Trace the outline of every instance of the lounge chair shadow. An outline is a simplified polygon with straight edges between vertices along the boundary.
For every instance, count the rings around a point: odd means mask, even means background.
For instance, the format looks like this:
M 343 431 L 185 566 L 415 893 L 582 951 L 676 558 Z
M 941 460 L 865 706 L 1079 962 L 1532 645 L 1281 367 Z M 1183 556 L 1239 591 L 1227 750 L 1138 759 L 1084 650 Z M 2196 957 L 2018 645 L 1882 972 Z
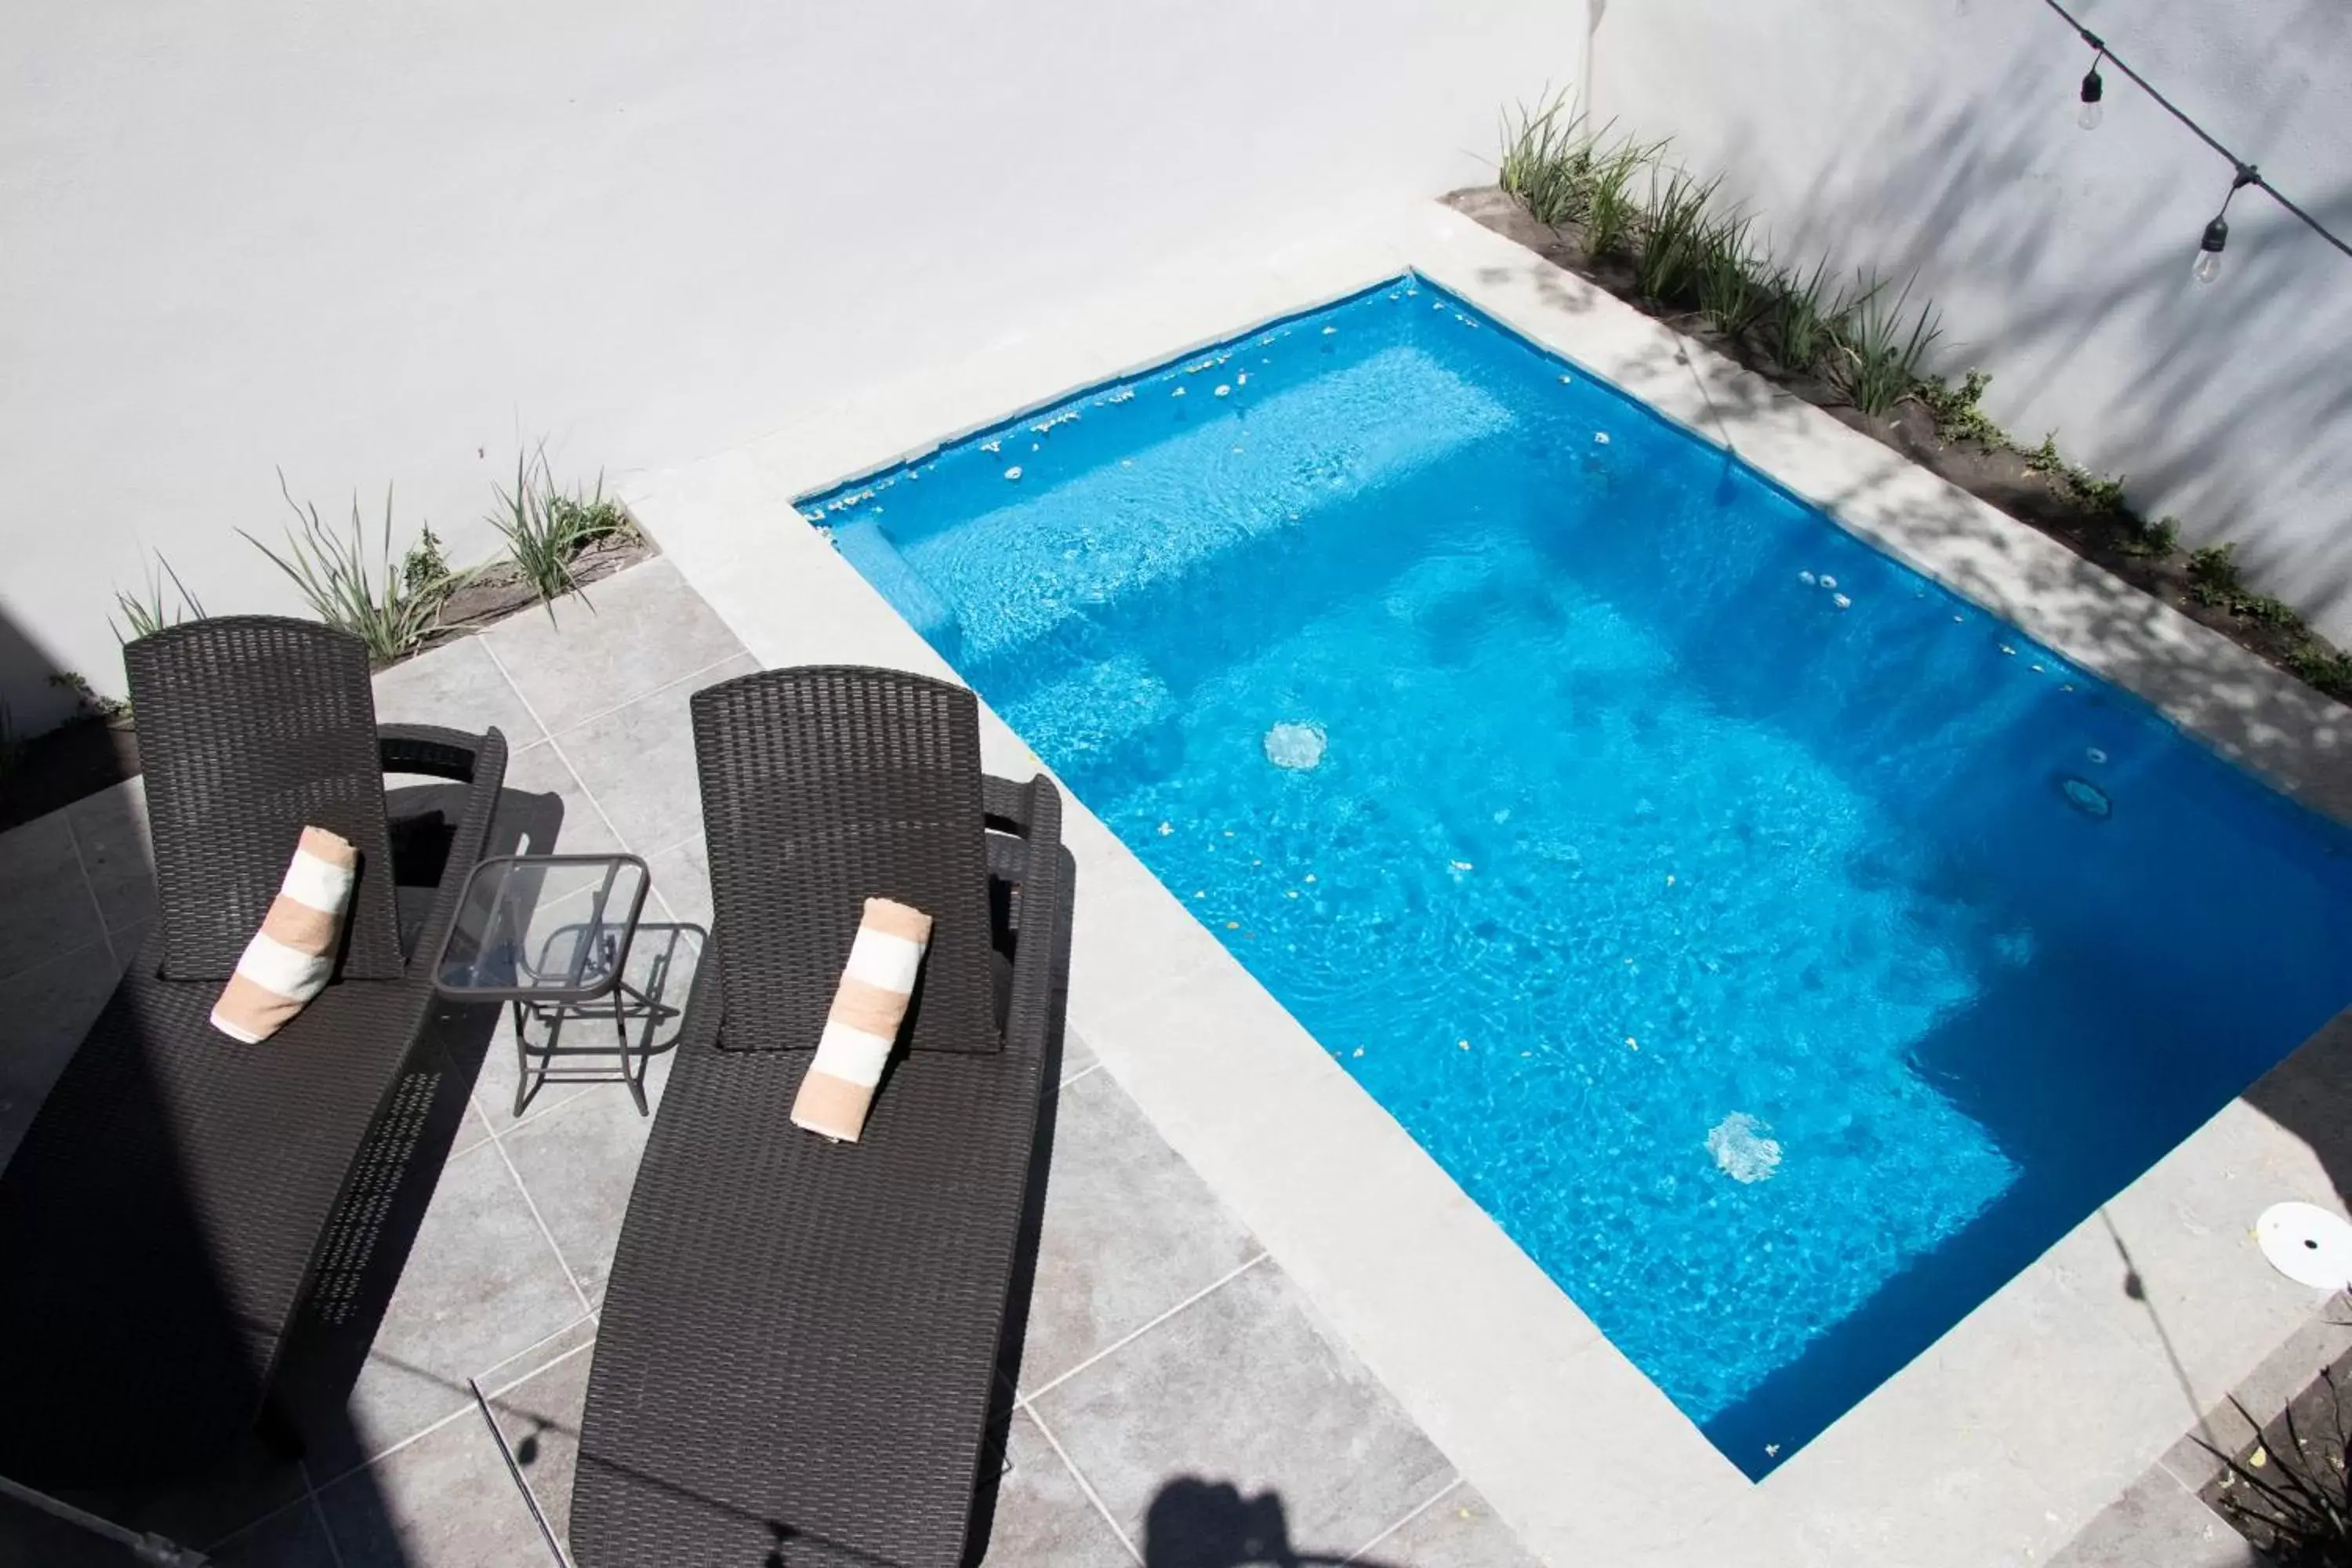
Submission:
M 299 1497 L 312 1477 L 325 1482 L 365 1456 L 347 1405 L 416 1235 L 496 1025 L 497 1009 L 436 1006 L 425 1037 L 367 1138 L 352 1189 L 325 1232 L 318 1277 L 272 1367 L 248 1370 L 265 1395 L 255 1430 L 230 1454 L 190 1471 L 106 1487 L 69 1489 L 63 1499 L 114 1523 L 157 1533 L 192 1550 L 210 1548 L 276 1501 Z M 395 874 L 404 898 L 440 881 L 464 787 L 437 784 L 386 791 Z M 27 1507 L 0 1503 L 0 1560 L 71 1568 L 131 1561 L 123 1547 Z M 562 821 L 560 798 L 502 792 L 487 853 L 511 853 L 520 842 L 551 845 Z M 366 1511 L 373 1484 L 363 1472 L 341 1483 L 343 1511 Z M 179 1330 L 194 1342 L 219 1342 L 223 1359 L 237 1356 L 226 1325 L 215 1334 L 183 1321 Z M 393 1568 L 406 1557 L 393 1547 L 381 1560 Z M 143 1079 L 124 1092 L 150 1092 Z M 183 1313 L 219 1306 L 202 1302 Z
M 428 1033 L 431 1049 L 420 1052 L 370 1139 L 362 1179 L 336 1224 L 320 1285 L 282 1353 L 265 1435 L 306 1461 L 314 1475 L 333 1475 L 368 1458 L 347 1408 L 412 1250 L 499 1023 L 499 1006 L 436 1001 Z M 486 854 L 551 853 L 563 825 L 561 797 L 502 790 Z M 435 820 L 455 797 L 437 785 L 389 792 L 387 802 L 408 828 L 395 853 L 429 853 Z M 438 868 L 403 866 L 404 879 Z
M 981 1480 L 975 1490 L 964 1562 L 971 1568 L 984 1561 L 992 1534 L 1030 1313 L 1056 1123 L 1066 1033 L 1066 980 L 1054 993 L 1042 1080 L 1046 1086 L 1032 1142 L 1030 1177 L 1019 1227 L 1008 1310 L 999 1342 L 995 1392 L 989 1414 Z M 1013 919 L 1007 885 L 992 879 L 990 893 L 994 945 L 1003 959 L 1010 961 Z M 1071 930 L 1066 918 L 1054 935 L 1057 951 L 1053 972 L 1066 978 Z M 1075 885 L 1076 864 L 1066 849 L 1061 851 L 1065 887 Z

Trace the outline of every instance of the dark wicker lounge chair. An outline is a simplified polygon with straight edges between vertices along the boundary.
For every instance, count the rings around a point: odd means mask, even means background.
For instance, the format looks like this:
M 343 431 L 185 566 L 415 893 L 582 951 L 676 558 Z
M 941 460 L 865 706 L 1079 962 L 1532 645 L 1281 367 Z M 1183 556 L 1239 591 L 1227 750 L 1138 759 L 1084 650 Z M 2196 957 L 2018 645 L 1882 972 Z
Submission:
M 628 1207 L 604 1305 L 583 1426 L 569 1534 L 580 1568 L 665 1564 L 931 1568 L 959 1563 L 965 1550 L 1009 1317 L 1024 1312 L 1024 1207 L 1042 1199 L 1041 1104 L 1055 1084 L 1070 884 L 1056 791 L 1042 777 L 1020 786 L 982 776 L 975 700 L 964 689 L 902 672 L 810 668 L 748 676 L 696 694 L 693 713 L 715 907 L 712 940 Z M 934 914 L 936 925 L 900 1053 L 882 1083 L 861 1143 L 835 1145 L 790 1125 L 788 1117 L 867 895 L 892 896 Z M 1011 908 L 992 938 L 991 867 Z
M 139 640 L 124 653 L 140 733 L 159 896 L 159 919 L 0 1176 L 0 1475 L 50 1487 L 140 1481 L 200 1467 L 231 1450 L 257 1416 L 286 1331 L 320 1276 L 331 1222 L 358 1188 L 358 1156 L 428 1022 L 431 957 L 485 838 L 506 765 L 502 737 L 375 723 L 367 655 L 356 638 L 309 623 L 251 616 L 194 623 Z M 244 1046 L 208 1026 L 209 1009 L 278 889 L 303 824 L 331 827 L 361 847 L 339 976 L 283 1032 L 260 1045 Z M 383 778 L 390 771 L 467 783 L 436 887 L 398 888 Z

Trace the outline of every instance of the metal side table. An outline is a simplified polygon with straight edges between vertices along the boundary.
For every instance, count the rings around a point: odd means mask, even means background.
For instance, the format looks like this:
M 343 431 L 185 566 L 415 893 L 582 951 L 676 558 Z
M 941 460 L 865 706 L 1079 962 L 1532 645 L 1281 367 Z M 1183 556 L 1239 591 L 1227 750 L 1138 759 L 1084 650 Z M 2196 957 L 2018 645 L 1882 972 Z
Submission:
M 511 1007 L 518 1062 L 517 1116 L 545 1082 L 625 1082 L 641 1113 L 649 1111 L 645 1083 L 657 1030 L 681 1011 L 663 1000 L 676 944 L 656 954 L 641 986 L 625 975 L 651 880 L 645 861 L 632 854 L 492 857 L 474 868 L 434 970 L 436 993 L 454 1001 L 504 1002 Z M 600 1057 L 618 1061 L 599 1072 L 565 1068 L 566 1059 Z M 565 1040 L 566 1026 L 587 1026 L 598 1038 Z

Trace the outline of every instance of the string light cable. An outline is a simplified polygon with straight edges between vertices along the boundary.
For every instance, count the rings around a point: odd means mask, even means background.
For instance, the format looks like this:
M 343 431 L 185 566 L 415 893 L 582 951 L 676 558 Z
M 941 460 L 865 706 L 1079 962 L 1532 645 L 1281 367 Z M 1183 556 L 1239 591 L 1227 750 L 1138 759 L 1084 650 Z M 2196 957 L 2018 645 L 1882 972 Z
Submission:
M 2042 1 L 2077 34 L 2081 41 L 2094 50 L 2093 60 L 2079 88 L 2077 122 L 2084 131 L 2097 128 L 2103 118 L 2104 82 L 2099 67 L 2108 65 L 2132 82 L 2211 150 L 2231 163 L 2232 181 L 2214 218 L 2206 226 L 2194 259 L 2191 274 L 2200 282 L 2210 283 L 2219 277 L 2228 236 L 2227 209 L 2237 192 L 2250 186 L 2257 189 L 2339 251 L 2352 257 L 2352 246 L 2263 178 L 2257 167 L 2224 145 L 2113 51 L 2105 41 L 2068 11 L 2060 0 Z

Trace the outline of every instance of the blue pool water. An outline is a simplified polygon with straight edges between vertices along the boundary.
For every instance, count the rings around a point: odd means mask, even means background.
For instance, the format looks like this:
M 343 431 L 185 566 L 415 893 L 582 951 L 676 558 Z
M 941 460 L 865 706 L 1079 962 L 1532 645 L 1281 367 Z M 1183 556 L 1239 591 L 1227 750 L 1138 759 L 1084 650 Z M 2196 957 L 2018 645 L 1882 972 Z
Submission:
M 1352 1075 L 1736 1463 L 1759 1476 L 1819 1432 L 2352 999 L 2352 837 L 2289 804 L 2116 691 L 1861 543 L 1748 469 L 1423 282 L 1408 279 L 961 443 L 802 508 Z

